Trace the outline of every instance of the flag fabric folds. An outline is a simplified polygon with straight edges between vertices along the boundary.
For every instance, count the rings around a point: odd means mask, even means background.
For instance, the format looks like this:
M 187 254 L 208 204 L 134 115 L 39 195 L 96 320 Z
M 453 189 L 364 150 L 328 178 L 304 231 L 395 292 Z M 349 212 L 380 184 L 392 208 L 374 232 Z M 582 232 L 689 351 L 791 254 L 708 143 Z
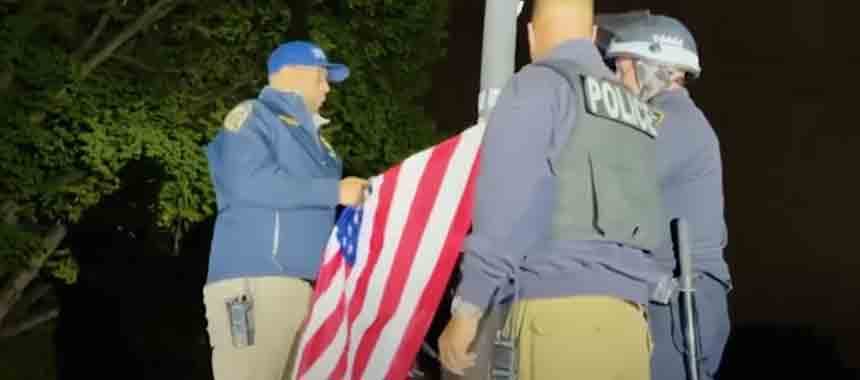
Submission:
M 371 179 L 370 193 L 361 208 L 347 208 L 341 213 L 325 250 L 310 309 L 299 344 L 292 378 L 299 380 L 405 380 L 435 313 L 459 254 L 462 242 L 471 224 L 474 185 L 477 174 L 479 150 L 485 127 L 482 122 L 459 134 L 409 157 L 398 165 Z

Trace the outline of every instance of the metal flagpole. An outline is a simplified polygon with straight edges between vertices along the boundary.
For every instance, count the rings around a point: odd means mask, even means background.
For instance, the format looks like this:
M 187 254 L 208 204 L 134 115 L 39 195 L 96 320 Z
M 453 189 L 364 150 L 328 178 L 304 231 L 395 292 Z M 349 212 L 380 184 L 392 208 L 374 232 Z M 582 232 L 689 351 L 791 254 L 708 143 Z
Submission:
M 478 125 L 485 123 L 489 114 L 493 108 L 500 93 L 514 73 L 515 63 L 517 17 L 521 12 L 524 5 L 524 0 L 486 0 L 483 30 L 480 91 L 478 98 Z M 426 341 L 422 345 L 422 351 L 438 361 L 438 355 Z M 495 336 L 495 329 L 491 329 L 491 334 Z M 500 311 L 495 309 L 493 313 Z
M 522 10 L 524 2 L 519 0 L 486 0 L 482 50 L 481 75 L 481 87 L 478 102 L 479 125 L 487 127 L 486 123 L 502 90 L 513 75 L 515 69 L 517 17 Z M 517 378 L 516 351 L 515 337 L 511 336 L 504 331 L 505 321 L 512 305 L 497 304 L 484 317 L 479 329 L 479 334 L 476 338 L 477 342 L 478 361 L 475 369 L 482 378 L 496 380 L 513 380 Z M 514 301 L 518 294 L 514 289 Z
M 485 121 L 495 104 L 502 89 L 513 75 L 515 64 L 517 16 L 521 12 L 524 2 L 520 0 L 486 0 L 482 48 L 481 75 L 480 89 L 478 103 L 478 110 L 479 120 Z

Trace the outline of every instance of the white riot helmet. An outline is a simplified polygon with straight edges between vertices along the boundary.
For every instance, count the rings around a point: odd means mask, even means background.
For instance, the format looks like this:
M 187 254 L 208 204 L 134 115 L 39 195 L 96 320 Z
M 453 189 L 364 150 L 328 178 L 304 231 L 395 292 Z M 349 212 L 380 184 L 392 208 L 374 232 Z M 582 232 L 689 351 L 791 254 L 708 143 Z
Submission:
M 696 41 L 688 29 L 678 20 L 667 16 L 651 14 L 646 10 L 617 14 L 597 15 L 596 23 L 603 34 L 601 44 L 606 58 L 629 57 L 636 61 L 636 74 L 641 86 L 641 97 L 649 99 L 670 85 L 672 76 L 679 71 L 698 79 L 702 70 L 700 64 Z

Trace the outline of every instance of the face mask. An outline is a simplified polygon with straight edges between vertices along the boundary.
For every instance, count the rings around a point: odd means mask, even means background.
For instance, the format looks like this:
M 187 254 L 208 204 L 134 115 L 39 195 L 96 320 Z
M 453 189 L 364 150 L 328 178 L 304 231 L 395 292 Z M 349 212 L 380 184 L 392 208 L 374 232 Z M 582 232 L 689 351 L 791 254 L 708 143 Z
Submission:
M 639 96 L 643 101 L 648 101 L 660 93 L 670 88 L 672 84 L 672 77 L 673 69 L 662 65 L 641 60 L 637 60 L 635 64 L 635 69 L 638 82 L 640 86 Z

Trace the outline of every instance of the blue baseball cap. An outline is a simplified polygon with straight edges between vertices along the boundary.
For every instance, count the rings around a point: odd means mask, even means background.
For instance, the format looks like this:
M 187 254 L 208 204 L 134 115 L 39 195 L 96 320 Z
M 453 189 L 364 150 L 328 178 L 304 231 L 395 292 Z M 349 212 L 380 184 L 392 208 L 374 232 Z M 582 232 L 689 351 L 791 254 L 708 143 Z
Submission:
M 341 82 L 349 76 L 349 71 L 348 67 L 342 64 L 329 62 L 325 53 L 320 47 L 310 42 L 304 41 L 293 41 L 278 46 L 271 54 L 267 63 L 269 76 L 279 71 L 284 67 L 297 65 L 304 66 L 313 66 L 326 68 L 328 72 L 328 81 L 335 83 Z

